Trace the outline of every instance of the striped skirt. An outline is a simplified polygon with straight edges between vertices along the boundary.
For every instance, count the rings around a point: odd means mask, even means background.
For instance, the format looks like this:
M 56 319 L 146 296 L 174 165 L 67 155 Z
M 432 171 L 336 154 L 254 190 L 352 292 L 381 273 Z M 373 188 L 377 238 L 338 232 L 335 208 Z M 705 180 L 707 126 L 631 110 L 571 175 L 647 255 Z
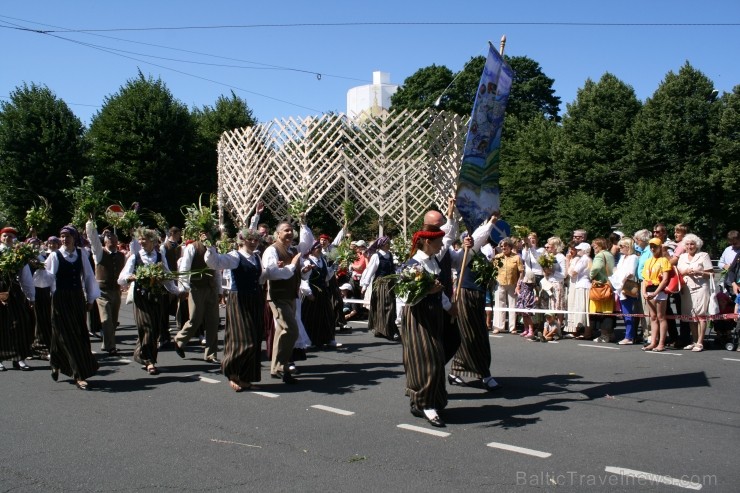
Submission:
M 442 337 L 444 328 L 442 315 L 443 310 L 440 295 L 430 295 L 414 306 L 403 306 L 404 314 L 401 329 L 401 338 L 403 345 L 403 362 L 406 374 L 406 388 L 405 393 L 410 399 L 411 403 L 419 409 L 444 409 L 447 404 L 447 393 L 445 385 L 445 356 Z
M 166 325 L 162 313 L 168 309 L 169 302 L 167 293 L 149 296 L 136 288 L 134 295 L 134 320 L 137 327 L 137 339 L 133 356 L 134 360 L 143 365 L 157 364 L 159 338 L 163 330 L 168 330 L 168 319 Z
M 52 324 L 51 319 L 51 288 L 37 288 L 35 292 L 35 302 L 34 306 L 35 320 L 35 336 L 32 348 L 34 353 L 40 356 L 44 356 L 48 354 L 51 341 Z
M 82 289 L 65 290 L 57 289 L 52 297 L 52 333 L 50 349 L 50 362 L 52 369 L 57 369 L 62 373 L 77 380 L 85 380 L 95 374 L 98 369 L 98 363 L 90 348 L 90 341 L 86 324 L 86 303 Z
M 274 323 L 272 311 L 267 300 L 267 288 L 263 292 L 263 318 L 264 336 L 266 352 L 266 357 L 269 362 L 272 358 L 272 353 L 275 331 L 275 323 Z
M 452 361 L 451 371 L 453 375 L 479 378 L 490 377 L 491 351 L 488 333 L 485 321 L 485 292 L 469 289 L 461 289 L 459 298 L 457 323 L 461 336 L 461 343 Z
M 30 356 L 34 335 L 34 326 L 33 313 L 18 283 L 13 281 L 8 292 L 8 300 L 0 305 L 0 361 L 7 360 L 20 361 Z
M 335 318 L 330 295 L 327 289 L 320 290 L 312 286 L 314 300 L 306 298 L 302 299 L 301 319 L 304 325 L 309 338 L 315 346 L 323 346 L 335 339 Z
M 393 288 L 393 281 L 382 277 L 375 280 L 372 285 L 372 291 L 369 314 L 368 315 L 368 328 L 373 331 L 376 337 L 383 337 L 391 340 L 398 331 L 395 321 L 396 319 L 396 300 Z
M 246 382 L 259 382 L 261 378 L 260 352 L 262 340 L 264 317 L 264 304 L 262 296 L 250 296 L 246 293 L 231 291 L 228 296 L 226 307 L 226 313 L 222 372 L 230 380 Z

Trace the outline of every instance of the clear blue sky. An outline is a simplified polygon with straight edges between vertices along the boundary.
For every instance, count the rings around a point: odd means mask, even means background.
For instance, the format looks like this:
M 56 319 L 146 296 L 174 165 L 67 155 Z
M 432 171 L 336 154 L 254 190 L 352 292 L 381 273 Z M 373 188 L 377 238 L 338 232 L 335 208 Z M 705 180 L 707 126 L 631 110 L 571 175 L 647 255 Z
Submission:
M 630 0 L 607 2 L 590 0 L 505 2 L 481 1 L 294 1 L 270 2 L 234 1 L 86 1 L 68 2 L 37 0 L 0 3 L 0 98 L 6 99 L 13 89 L 24 82 L 48 85 L 87 125 L 106 97 L 113 94 L 140 69 L 144 74 L 162 78 L 175 97 L 190 107 L 212 105 L 218 96 L 232 89 L 246 100 L 259 120 L 345 110 L 347 89 L 370 82 L 374 70 L 390 71 L 392 83 L 400 83 L 419 68 L 437 63 L 458 72 L 472 56 L 486 54 L 488 39 L 497 44 L 502 34 L 508 35 L 506 54 L 528 56 L 540 63 L 546 74 L 554 79 L 563 114 L 587 78 L 598 79 L 607 70 L 634 87 L 639 99 L 649 98 L 669 71 L 677 71 L 687 60 L 710 78 L 721 93 L 740 83 L 740 1 Z M 401 23 L 396 25 L 302 26 L 172 30 L 138 30 L 83 33 L 63 30 L 221 26 L 304 23 Z M 536 25 L 532 23 L 616 23 L 628 25 Z M 639 24 L 705 23 L 711 26 L 639 26 Z M 486 25 L 414 25 L 402 23 L 490 23 Z M 42 34 L 12 28 L 49 29 L 53 26 L 60 32 Z M 126 50 L 125 58 L 104 50 Z M 307 71 L 279 70 L 267 65 Z M 221 67 L 207 64 L 231 65 L 240 67 Z

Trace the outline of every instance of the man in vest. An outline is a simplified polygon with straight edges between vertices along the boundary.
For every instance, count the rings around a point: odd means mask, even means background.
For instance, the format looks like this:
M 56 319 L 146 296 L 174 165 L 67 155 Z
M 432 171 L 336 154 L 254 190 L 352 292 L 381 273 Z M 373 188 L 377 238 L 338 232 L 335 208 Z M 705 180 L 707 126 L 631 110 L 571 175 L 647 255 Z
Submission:
M 174 345 L 176 352 L 181 358 L 185 358 L 184 348 L 202 324 L 205 330 L 206 340 L 204 359 L 208 362 L 221 365 L 217 357 L 218 349 L 218 330 L 220 321 L 219 306 L 219 297 L 221 289 L 221 273 L 207 268 L 204 258 L 206 247 L 203 242 L 210 239 L 210 232 L 200 232 L 200 239 L 186 246 L 182 251 L 182 256 L 178 270 L 181 272 L 207 269 L 204 273 L 181 277 L 181 283 L 184 291 L 188 293 L 189 319 L 175 337 Z
M 160 248 L 160 253 L 166 258 L 167 263 L 171 270 L 177 270 L 178 260 L 180 259 L 182 251 L 181 243 L 181 229 L 173 225 L 168 231 L 168 237 L 163 243 Z M 180 299 L 178 295 L 168 294 L 169 302 L 167 307 L 163 312 L 164 323 L 163 327 L 169 327 L 169 316 L 175 316 L 177 331 L 181 330 L 188 318 L 188 302 Z M 160 341 L 163 343 L 170 342 L 171 338 L 168 331 L 160 335 Z
M 272 351 L 271 374 L 273 378 L 281 378 L 285 384 L 293 384 L 299 381 L 290 373 L 289 366 L 295 344 L 299 335 L 299 331 L 296 315 L 296 300 L 301 279 L 301 269 L 300 264 L 301 254 L 292 244 L 294 236 L 293 226 L 287 222 L 281 222 L 278 226 L 276 232 L 276 241 L 270 246 L 266 248 L 263 254 L 263 266 L 268 282 L 268 301 L 273 315 L 275 326 L 275 332 Z
M 441 270 L 439 280 L 443 287 L 444 292 L 450 300 L 452 300 L 454 291 L 452 271 L 452 261 L 449 251 L 457 235 L 457 224 L 453 217 L 455 202 L 455 198 L 451 196 L 448 200 L 447 217 L 443 216 L 439 211 L 431 210 L 426 213 L 424 217 L 424 224 L 438 227 L 444 231 L 443 245 L 439 253 L 435 256 Z M 450 361 L 459 348 L 461 340 L 459 331 L 456 325 L 446 311 L 443 311 L 444 325 L 443 342 L 446 361 Z
M 117 281 L 120 273 L 126 262 L 126 256 L 118 250 L 118 239 L 114 232 L 104 231 L 102 241 L 92 221 L 86 221 L 86 231 L 95 266 L 95 275 L 100 288 L 100 296 L 96 299 L 101 323 L 102 351 L 106 351 L 111 355 L 119 354 L 116 345 L 115 332 L 117 327 L 121 302 L 121 288 Z

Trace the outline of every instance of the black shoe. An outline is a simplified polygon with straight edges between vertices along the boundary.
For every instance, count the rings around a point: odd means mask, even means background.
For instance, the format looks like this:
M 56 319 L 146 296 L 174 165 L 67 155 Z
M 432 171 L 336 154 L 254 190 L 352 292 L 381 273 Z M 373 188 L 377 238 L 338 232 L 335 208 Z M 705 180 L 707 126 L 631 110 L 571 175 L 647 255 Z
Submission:
M 448 375 L 447 379 L 449 384 L 452 385 L 467 386 L 467 383 L 460 378 L 460 377 L 452 375 Z
M 432 426 L 442 428 L 442 427 L 446 427 L 446 425 L 441 419 L 439 416 L 433 417 L 435 418 L 430 418 L 425 416 L 427 420 Z
M 411 404 L 411 406 L 410 411 L 413 416 L 420 418 L 426 418 L 426 417 L 423 411 L 419 409 L 413 404 Z
M 51 377 L 54 382 L 58 381 L 59 375 L 59 370 L 54 368 L 52 368 L 51 373 Z
M 216 357 L 212 357 L 205 360 L 207 362 L 212 364 L 221 365 L 221 361 L 217 358 Z
M 3 372 L 7 370 L 5 366 L 0 362 L 0 372 Z
M 174 342 L 174 349 L 176 353 L 179 357 L 184 359 L 185 357 L 185 353 L 183 349 L 181 348 L 177 342 Z
M 299 381 L 289 373 L 283 373 L 282 379 L 283 383 L 288 384 L 297 384 Z

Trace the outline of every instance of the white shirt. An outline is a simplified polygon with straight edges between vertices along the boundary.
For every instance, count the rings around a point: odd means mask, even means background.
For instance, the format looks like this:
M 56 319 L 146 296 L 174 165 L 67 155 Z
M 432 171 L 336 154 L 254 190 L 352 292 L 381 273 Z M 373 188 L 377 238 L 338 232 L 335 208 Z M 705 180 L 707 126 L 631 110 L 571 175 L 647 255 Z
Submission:
M 100 292 L 98 283 L 93 273 L 91 263 L 85 258 L 81 258 L 83 285 L 86 296 L 87 302 L 91 303 L 100 296 Z M 45 261 L 45 271 L 48 275 L 53 277 L 52 293 L 56 288 L 55 283 L 56 277 L 59 267 L 59 262 L 56 253 L 51 253 Z M 62 256 L 64 260 L 74 264 L 78 257 L 77 248 L 74 248 L 71 252 L 67 251 L 65 247 L 61 247 L 58 251 Z
M 373 254 L 368 262 L 367 266 L 362 275 L 360 279 L 360 287 L 366 288 L 371 285 L 375 277 L 375 275 L 379 266 L 380 256 L 381 255 L 385 258 L 392 258 L 392 254 L 389 252 L 383 252 L 382 250 L 378 250 Z
M 487 221 L 486 221 L 478 227 L 471 235 L 473 242 L 472 250 L 475 252 L 479 252 L 484 245 L 486 245 L 493 225 Z M 464 258 L 464 248 L 457 250 L 451 249 L 450 252 L 452 263 L 452 268 L 458 272 L 460 272 L 463 256 Z M 469 254 L 466 262 L 469 264 L 473 261 L 473 255 Z
M 638 260 L 638 255 L 634 254 L 621 256 L 614 272 L 610 278 L 610 281 L 615 291 L 619 292 L 620 299 L 626 299 L 626 296 L 622 292 L 624 281 L 629 278 L 635 279 L 635 272 L 637 268 Z
M 522 252 L 522 261 L 525 267 L 525 270 L 530 271 L 539 276 L 543 275 L 542 266 L 538 262 L 539 257 L 544 253 L 544 248 L 540 248 L 534 249 L 529 247 L 525 247 Z
M 178 272 L 185 272 L 192 269 L 192 263 L 196 254 L 195 243 L 191 243 L 184 248 L 182 250 L 181 258 L 178 263 Z M 214 270 L 213 274 L 215 283 L 218 287 L 219 295 L 223 291 L 221 274 L 220 270 Z M 180 279 L 180 284 L 182 285 L 183 291 L 188 292 L 191 290 L 190 281 L 190 276 L 182 276 Z
M 157 253 L 156 249 L 152 249 L 152 251 L 148 253 L 144 250 L 140 249 L 137 255 L 133 255 L 128 258 L 118 278 L 118 284 L 122 286 L 126 286 L 129 284 L 128 277 L 135 274 L 136 268 L 136 257 L 139 257 L 144 265 L 153 264 L 157 262 Z M 171 293 L 178 294 L 181 292 L 178 288 L 174 281 L 166 281 L 163 285 L 164 288 Z M 164 269 L 167 272 L 171 271 L 170 270 L 166 259 L 162 254 L 161 258 Z
M 22 291 L 26 297 L 30 302 L 35 302 L 35 290 L 34 277 L 31 273 L 30 269 L 28 265 L 24 265 L 17 275 L 17 279 L 19 282 Z M 0 244 L 0 252 L 8 248 L 5 244 Z
M 207 248 L 204 258 L 206 264 L 209 268 L 220 271 L 222 270 L 226 271 L 223 275 L 229 274 L 230 279 L 230 271 L 239 267 L 241 258 L 243 258 L 248 262 L 255 266 L 262 265 L 258 259 L 257 252 L 251 253 L 241 250 L 233 250 L 226 254 L 220 254 L 214 246 Z M 266 274 L 263 269 L 258 282 L 262 284 L 266 283 Z

